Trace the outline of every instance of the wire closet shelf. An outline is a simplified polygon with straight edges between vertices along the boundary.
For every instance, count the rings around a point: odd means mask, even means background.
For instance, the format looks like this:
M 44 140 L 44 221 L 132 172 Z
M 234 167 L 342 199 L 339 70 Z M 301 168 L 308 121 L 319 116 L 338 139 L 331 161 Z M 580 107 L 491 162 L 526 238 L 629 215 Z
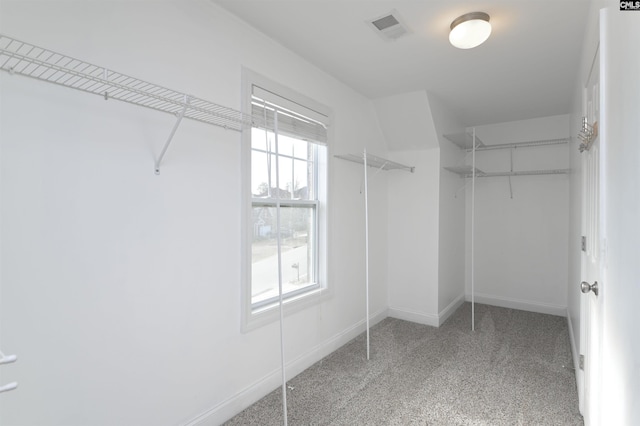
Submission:
M 561 138 L 559 139 L 536 140 L 530 141 L 522 142 L 506 144 L 498 144 L 488 145 L 482 144 L 482 146 L 476 146 L 476 151 L 484 151 L 504 149 L 515 149 L 519 148 L 541 146 L 552 145 L 565 144 L 569 143 L 569 139 L 565 138 Z M 466 152 L 471 152 L 473 148 L 466 148 Z
M 189 95 L 102 67 L 0 34 L 0 68 L 12 74 L 17 74 L 102 96 L 105 100 L 113 99 L 145 107 L 233 130 L 238 131 L 251 125 L 250 115 Z
M 472 140 L 474 140 L 470 134 L 466 133 L 442 135 L 459 147 L 467 152 L 472 152 L 508 149 L 515 150 L 520 148 L 555 145 L 568 144 L 570 140 L 566 138 L 539 140 L 535 140 L 515 143 L 486 145 L 479 138 L 475 137 L 475 150 Z M 470 178 L 474 177 L 479 178 L 509 176 L 507 177 L 516 176 L 550 175 L 570 174 L 571 169 L 554 169 L 532 170 L 513 171 L 513 158 L 511 158 L 511 171 L 486 172 L 468 165 L 464 165 L 445 167 L 443 168 L 464 178 Z
M 521 176 L 563 174 L 570 174 L 570 169 L 560 169 L 538 170 L 516 171 L 492 172 L 485 172 L 475 167 L 475 178 L 508 176 Z M 471 178 L 473 175 L 473 168 L 470 166 L 460 166 L 456 167 L 445 167 L 443 168 L 460 176 L 460 177 L 467 178 Z
M 364 156 L 366 156 L 366 166 L 382 170 L 403 170 L 414 173 L 416 167 L 408 166 L 366 153 L 361 155 L 349 154 L 333 155 L 336 158 L 361 164 L 365 164 L 365 160 Z

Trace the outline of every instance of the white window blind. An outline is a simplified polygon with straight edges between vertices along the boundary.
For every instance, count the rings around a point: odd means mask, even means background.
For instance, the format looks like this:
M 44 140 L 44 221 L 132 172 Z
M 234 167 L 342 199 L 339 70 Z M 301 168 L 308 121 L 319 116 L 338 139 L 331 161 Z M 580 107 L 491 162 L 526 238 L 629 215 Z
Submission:
M 327 145 L 327 130 L 325 122 L 329 119 L 323 114 L 266 90 L 258 86 L 252 85 L 252 103 L 251 112 L 254 127 L 273 130 L 275 122 L 275 111 L 278 111 L 278 133 L 323 145 Z

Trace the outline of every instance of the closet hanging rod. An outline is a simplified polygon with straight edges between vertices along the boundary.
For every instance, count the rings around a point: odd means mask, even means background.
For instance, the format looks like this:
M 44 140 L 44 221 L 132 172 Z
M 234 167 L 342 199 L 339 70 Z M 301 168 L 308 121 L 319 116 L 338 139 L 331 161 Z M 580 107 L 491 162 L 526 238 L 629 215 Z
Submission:
M 569 169 L 561 169 L 539 170 L 518 171 L 508 172 L 483 172 L 477 169 L 476 170 L 476 178 L 492 177 L 513 176 L 523 176 L 546 175 L 570 174 L 571 170 Z M 457 174 L 461 177 L 466 178 L 471 178 L 473 174 L 466 172 L 456 172 L 450 168 L 446 167 L 444 168 Z
M 476 151 L 484 151 L 502 149 L 529 147 L 537 146 L 550 145 L 564 144 L 569 143 L 569 139 L 567 138 L 558 139 L 540 140 L 523 142 L 507 144 L 503 144 L 485 145 L 476 147 Z M 472 149 L 468 148 L 467 147 L 466 151 L 471 153 Z
M 250 115 L 192 96 L 86 62 L 0 34 L 0 68 L 12 74 L 18 74 L 29 77 L 101 96 L 105 99 L 114 99 L 172 114 L 177 116 L 184 109 L 186 97 L 190 100 L 183 117 L 237 131 L 251 126 Z
M 414 173 L 415 167 L 405 165 L 366 153 L 366 162 L 367 166 L 375 168 L 382 170 L 405 170 Z M 345 160 L 361 164 L 364 164 L 364 160 L 363 155 L 347 154 L 342 155 L 334 155 L 334 157 Z

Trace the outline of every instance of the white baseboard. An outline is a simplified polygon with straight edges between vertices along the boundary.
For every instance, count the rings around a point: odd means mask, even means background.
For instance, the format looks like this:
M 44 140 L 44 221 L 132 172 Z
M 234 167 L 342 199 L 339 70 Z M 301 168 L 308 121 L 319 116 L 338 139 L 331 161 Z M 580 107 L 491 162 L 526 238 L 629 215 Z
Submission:
M 455 299 L 446 307 L 438 314 L 439 319 L 438 320 L 438 326 L 442 325 L 446 321 L 465 301 L 465 296 L 466 295 L 462 294 Z
M 569 310 L 567 309 L 566 315 L 567 317 L 569 332 L 570 341 L 573 363 L 574 368 L 575 368 L 576 386 L 578 390 L 579 400 L 579 409 L 580 413 L 584 415 L 583 412 L 583 399 L 581 390 L 583 386 L 583 371 L 579 367 L 579 356 L 580 354 L 576 342 L 575 338 L 575 334 L 573 330 L 573 326 Z
M 431 326 L 435 327 L 439 327 L 439 319 L 438 315 L 432 314 L 428 314 L 411 310 L 404 308 L 393 307 L 389 307 L 387 312 L 389 317 L 417 323 Z
M 419 312 L 404 308 L 394 307 L 390 307 L 388 310 L 388 316 L 390 317 L 417 323 L 437 327 L 441 326 L 465 301 L 465 295 L 462 294 L 451 302 L 450 304 L 437 314 L 430 314 Z
M 281 370 L 277 369 L 247 387 L 241 391 L 222 402 L 200 414 L 183 424 L 183 426 L 213 426 L 221 424 L 251 405 L 281 385 Z M 300 356 L 286 363 L 286 373 L 288 381 L 300 373 L 336 350 L 356 337 L 366 329 L 366 322 L 364 319 L 307 351 Z M 373 313 L 369 320 L 371 327 L 387 317 L 387 308 Z
M 576 345 L 575 336 L 573 329 L 573 326 L 570 314 L 568 308 L 566 314 L 568 325 L 570 341 L 572 356 L 575 368 L 577 368 L 579 364 L 579 352 Z
M 475 302 L 495 306 L 534 312 L 559 316 L 563 317 L 567 315 L 567 306 L 528 301 L 503 297 L 484 294 L 475 292 L 474 297 Z M 467 301 L 471 301 L 471 294 L 467 294 L 464 299 Z

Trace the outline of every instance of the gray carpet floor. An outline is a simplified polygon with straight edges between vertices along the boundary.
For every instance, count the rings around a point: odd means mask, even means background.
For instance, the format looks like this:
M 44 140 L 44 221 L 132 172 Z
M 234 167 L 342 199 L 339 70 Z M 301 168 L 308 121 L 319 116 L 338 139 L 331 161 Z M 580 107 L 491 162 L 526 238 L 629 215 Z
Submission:
M 566 318 L 476 304 L 476 332 L 471 331 L 471 305 L 465 302 L 440 329 L 390 318 L 384 320 L 371 328 L 371 359 L 367 362 L 364 333 L 289 381 L 287 397 L 289 425 L 583 425 L 583 420 L 578 411 L 578 401 L 574 371 L 570 368 L 572 361 Z M 225 425 L 282 425 L 281 387 L 268 395 L 230 420 Z

